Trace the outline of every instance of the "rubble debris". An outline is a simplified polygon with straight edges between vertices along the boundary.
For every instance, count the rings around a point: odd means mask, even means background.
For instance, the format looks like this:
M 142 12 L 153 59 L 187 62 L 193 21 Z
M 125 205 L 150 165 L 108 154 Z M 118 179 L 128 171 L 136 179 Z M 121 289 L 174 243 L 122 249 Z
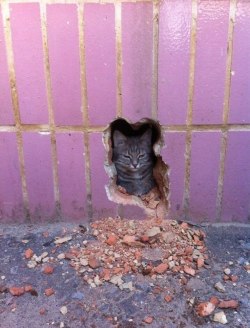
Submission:
M 67 307 L 66 306 L 62 306 L 60 309 L 61 314 L 66 315 L 68 311 Z
M 45 292 L 44 292 L 47 297 L 48 295 L 48 297 L 54 294 L 55 293 L 53 288 L 49 288 L 45 289 Z
M 197 305 L 196 310 L 197 314 L 202 317 L 208 316 L 215 310 L 215 306 L 212 302 L 208 301 L 210 302 L 203 302 Z
M 52 274 L 54 272 L 54 268 L 53 267 L 49 265 L 45 265 L 43 268 L 42 272 L 45 274 Z
M 219 304 L 218 305 L 219 308 L 229 309 L 227 308 L 235 309 L 239 306 L 239 302 L 236 300 L 221 300 Z
M 18 287 L 14 286 L 9 288 L 9 292 L 14 296 L 20 296 L 24 294 L 25 292 L 25 288 L 23 287 Z
M 226 290 L 222 283 L 221 282 L 217 282 L 214 286 L 217 291 L 224 293 Z
M 151 324 L 152 323 L 154 318 L 152 316 L 149 316 L 145 317 L 143 321 L 148 324 Z
M 219 311 L 221 312 L 216 312 L 213 317 L 213 321 L 216 322 L 218 322 L 222 324 L 226 324 L 228 322 L 225 314 L 223 311 Z
M 66 237 L 56 238 L 54 242 L 56 245 L 64 243 L 70 241 L 72 238 L 72 236 L 64 236 Z
M 167 303 L 171 302 L 173 298 L 173 296 L 171 295 L 166 295 L 164 299 Z
M 204 241 L 204 232 L 196 228 L 194 229 L 187 223 L 181 225 L 172 220 L 160 220 L 158 218 L 141 221 L 109 217 L 92 223 L 89 233 L 94 239 L 78 247 L 72 247 L 67 251 L 58 255 L 56 260 L 63 260 L 64 258 L 70 261 L 70 265 L 75 268 L 78 273 L 84 275 L 84 279 L 91 287 L 97 287 L 106 281 L 116 285 L 122 289 L 131 289 L 131 285 L 126 285 L 122 278 L 126 273 L 139 273 L 153 277 L 164 274 L 169 271 L 176 272 L 185 273 L 191 276 L 196 276 L 196 270 L 203 266 L 204 260 L 208 258 Z
M 31 257 L 32 257 L 34 253 L 32 249 L 28 248 L 25 252 L 25 258 L 27 259 L 31 259 Z

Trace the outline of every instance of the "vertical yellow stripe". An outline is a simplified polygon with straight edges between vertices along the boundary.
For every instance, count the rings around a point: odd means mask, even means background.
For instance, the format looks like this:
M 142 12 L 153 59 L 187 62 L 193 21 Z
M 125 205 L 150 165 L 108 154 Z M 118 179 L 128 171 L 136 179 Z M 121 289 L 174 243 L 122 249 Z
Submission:
M 184 190 L 183 205 L 185 216 L 187 217 L 189 209 L 190 201 L 190 179 L 191 157 L 191 147 L 192 133 L 191 129 L 192 121 L 193 108 L 194 86 L 195 63 L 196 55 L 196 39 L 197 27 L 198 5 L 198 0 L 192 0 L 192 22 L 191 27 L 190 50 L 189 74 L 188 102 L 187 117 L 186 121 L 187 125 L 186 141 L 185 154 L 185 171 Z
M 46 3 L 41 1 L 40 4 L 41 28 L 42 32 L 43 50 L 44 64 L 44 68 L 46 85 L 47 99 L 49 120 L 50 138 L 51 147 L 52 165 L 53 180 L 54 192 L 55 205 L 56 211 L 56 216 L 61 217 L 60 204 L 59 177 L 58 176 L 58 164 L 57 151 L 56 140 L 55 125 L 53 108 L 53 104 L 51 82 L 51 78 L 49 58 L 48 40 L 47 31 L 47 22 L 46 7 Z
M 152 62 L 153 67 L 152 71 L 153 75 L 152 80 L 152 114 L 151 114 L 153 119 L 157 119 L 158 115 L 158 59 L 159 39 L 159 2 L 160 1 L 156 0 L 153 3 L 153 64 Z
M 122 4 L 116 1 L 115 6 L 115 25 L 116 45 L 116 101 L 117 105 L 116 116 L 121 118 L 122 114 L 122 33 L 121 21 L 122 19 Z
M 2 3 L 1 5 L 2 9 L 2 13 L 4 29 L 4 34 L 6 46 L 7 59 L 8 71 L 10 83 L 11 90 L 12 106 L 13 110 L 16 129 L 17 145 L 18 154 L 19 162 L 19 167 L 21 179 L 22 190 L 23 202 L 25 213 L 26 219 L 30 221 L 29 199 L 28 194 L 26 177 L 25 170 L 25 162 L 24 157 L 23 142 L 21 122 L 19 107 L 18 93 L 17 91 L 15 70 L 13 49 L 12 46 L 12 39 L 10 21 L 10 12 L 8 3 Z
M 89 124 L 88 107 L 87 90 L 86 67 L 85 45 L 84 38 L 84 4 L 80 1 L 78 4 L 78 31 L 79 35 L 80 67 L 81 91 L 81 107 L 83 122 L 83 127 L 88 129 Z M 84 141 L 83 139 L 84 144 L 85 176 L 86 194 L 87 198 L 86 202 L 87 210 L 88 219 L 92 219 L 93 214 L 92 201 L 91 178 L 90 152 L 89 137 L 89 132 L 83 132 Z
M 227 48 L 226 69 L 225 86 L 224 99 L 223 108 L 223 123 L 224 127 L 228 127 L 228 121 L 230 105 L 231 78 L 232 57 L 233 53 L 233 40 L 234 26 L 236 14 L 237 6 L 237 0 L 230 0 L 229 21 L 228 31 Z M 225 163 L 227 147 L 228 135 L 228 131 L 229 130 L 225 129 L 221 137 L 220 159 L 219 168 L 219 172 L 217 192 L 216 209 L 216 220 L 219 221 L 221 220 L 222 208 L 223 193 L 224 183 Z

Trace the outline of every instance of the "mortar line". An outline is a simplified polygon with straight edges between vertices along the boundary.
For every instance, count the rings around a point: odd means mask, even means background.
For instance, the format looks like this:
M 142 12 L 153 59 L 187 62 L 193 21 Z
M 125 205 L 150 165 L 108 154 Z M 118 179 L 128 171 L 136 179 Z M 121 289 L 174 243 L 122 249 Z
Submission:
M 116 42 L 115 40 L 116 46 L 116 101 L 117 105 L 116 114 L 117 117 L 122 117 L 122 28 L 121 24 L 122 16 L 122 4 L 117 2 L 116 4 L 115 2 L 115 34 Z
M 152 72 L 152 102 L 152 112 L 151 114 L 152 118 L 156 120 L 158 116 L 158 63 L 159 43 L 159 2 L 158 0 L 154 0 L 153 3 L 153 51 Z
M 241 131 L 250 131 L 250 124 L 215 124 L 207 125 L 193 124 L 188 126 L 186 125 L 162 125 L 161 127 L 164 132 L 185 132 L 189 131 L 196 132 L 217 132 L 236 131 L 234 132 Z M 91 126 L 85 127 L 81 125 L 64 125 L 58 126 L 54 126 L 55 131 L 60 133 L 77 132 L 90 132 L 88 133 L 97 132 L 102 132 L 108 127 L 103 125 L 97 126 Z M 35 132 L 43 134 L 50 133 L 50 128 L 49 124 L 20 124 L 19 129 L 23 132 Z M 17 132 L 17 129 L 15 125 L 2 125 L 0 128 L 0 132 Z
M 46 4 L 79 4 L 80 2 L 83 4 L 90 3 L 99 4 L 103 4 L 107 3 L 111 4 L 118 3 L 125 3 L 144 2 L 152 2 L 152 0 L 79 0 L 39 0 L 42 2 Z M 34 0 L 0 0 L 0 3 L 4 4 L 14 3 L 12 4 L 19 3 L 34 3 Z
M 229 112 L 230 108 L 230 102 L 231 80 L 232 57 L 233 53 L 233 40 L 234 26 L 236 14 L 237 6 L 237 0 L 230 0 L 229 19 L 228 31 L 227 46 L 226 70 L 225 83 L 225 89 L 223 107 L 223 124 L 228 125 Z M 222 132 L 221 140 L 220 155 L 219 172 L 217 189 L 216 208 L 216 221 L 219 222 L 221 221 L 222 209 L 224 186 L 225 164 L 226 156 L 228 141 L 228 129 L 223 134 Z
M 45 79 L 47 99 L 48 111 L 49 121 L 50 141 L 51 147 L 52 167 L 53 181 L 54 197 L 55 201 L 56 217 L 59 218 L 61 217 L 60 194 L 59 186 L 58 163 L 57 150 L 56 139 L 55 122 L 54 117 L 53 102 L 51 80 L 51 75 L 49 57 L 48 41 L 47 26 L 47 11 L 46 4 L 41 0 L 39 4 L 40 6 L 40 14 L 41 26 L 43 49 L 43 57 L 44 65 Z
M 28 196 L 27 181 L 26 176 L 24 155 L 23 138 L 21 130 L 21 119 L 20 115 L 18 94 L 17 90 L 15 69 L 13 48 L 12 47 L 12 38 L 10 20 L 10 9 L 8 3 L 1 3 L 2 10 L 2 14 L 4 31 L 4 35 L 6 47 L 7 62 L 9 79 L 10 83 L 12 105 L 14 117 L 16 131 L 17 145 L 18 156 L 19 162 L 19 167 L 21 180 L 22 192 L 23 203 L 26 220 L 30 222 L 29 194 Z
M 185 217 L 187 218 L 189 210 L 190 204 L 190 180 L 191 158 L 191 153 L 192 131 L 190 127 L 192 124 L 193 108 L 194 86 L 195 63 L 196 55 L 196 41 L 197 27 L 198 5 L 198 0 L 192 0 L 192 21 L 191 25 L 190 46 L 190 54 L 189 71 L 188 94 L 188 98 L 187 119 L 186 117 L 187 127 L 185 153 L 185 168 L 184 189 L 183 202 L 183 206 Z
M 84 9 L 85 9 L 83 1 L 78 1 L 77 5 L 78 19 L 79 46 L 80 66 L 81 93 L 81 107 L 83 123 L 84 130 L 83 135 L 84 152 L 85 170 L 86 199 L 86 202 L 88 219 L 91 220 L 93 216 L 92 194 L 91 181 L 91 173 L 90 156 L 89 133 L 90 132 L 89 127 L 88 103 L 87 92 L 86 64 L 86 58 L 84 36 L 84 27 L 85 29 L 84 20 Z

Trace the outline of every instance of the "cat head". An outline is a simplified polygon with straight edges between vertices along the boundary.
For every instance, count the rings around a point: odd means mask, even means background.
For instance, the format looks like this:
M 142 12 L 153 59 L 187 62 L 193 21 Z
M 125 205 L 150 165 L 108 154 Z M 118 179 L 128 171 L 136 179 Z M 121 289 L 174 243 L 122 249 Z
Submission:
M 126 136 L 121 132 L 119 130 L 115 130 L 113 134 L 114 156 L 113 158 L 114 162 L 119 164 L 132 170 L 135 170 L 147 165 L 152 165 L 152 161 L 153 157 L 152 152 L 152 133 L 151 129 L 147 129 L 142 135 L 138 136 Z

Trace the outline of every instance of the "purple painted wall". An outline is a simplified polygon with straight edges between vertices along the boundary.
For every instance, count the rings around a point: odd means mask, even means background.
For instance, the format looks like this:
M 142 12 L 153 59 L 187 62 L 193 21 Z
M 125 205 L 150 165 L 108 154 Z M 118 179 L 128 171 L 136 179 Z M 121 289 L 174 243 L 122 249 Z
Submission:
M 27 3 L 23 0 L 16 3 L 10 1 L 0 4 L 0 222 L 54 220 L 59 217 L 63 220 L 79 221 L 117 214 L 119 210 L 117 205 L 108 200 L 104 187 L 109 182 L 104 167 L 105 151 L 102 142 L 102 130 L 120 113 L 124 117 L 134 121 L 155 115 L 162 125 L 165 143 L 162 153 L 163 159 L 170 165 L 171 203 L 170 217 L 183 217 L 198 221 L 228 221 L 249 222 L 250 218 L 250 60 L 250 1 L 232 0 L 164 0 L 159 2 L 126 0 L 121 3 L 81 3 L 73 0 L 66 3 L 58 1 Z M 129 206 L 121 209 L 127 217 L 143 216 L 140 210 Z

